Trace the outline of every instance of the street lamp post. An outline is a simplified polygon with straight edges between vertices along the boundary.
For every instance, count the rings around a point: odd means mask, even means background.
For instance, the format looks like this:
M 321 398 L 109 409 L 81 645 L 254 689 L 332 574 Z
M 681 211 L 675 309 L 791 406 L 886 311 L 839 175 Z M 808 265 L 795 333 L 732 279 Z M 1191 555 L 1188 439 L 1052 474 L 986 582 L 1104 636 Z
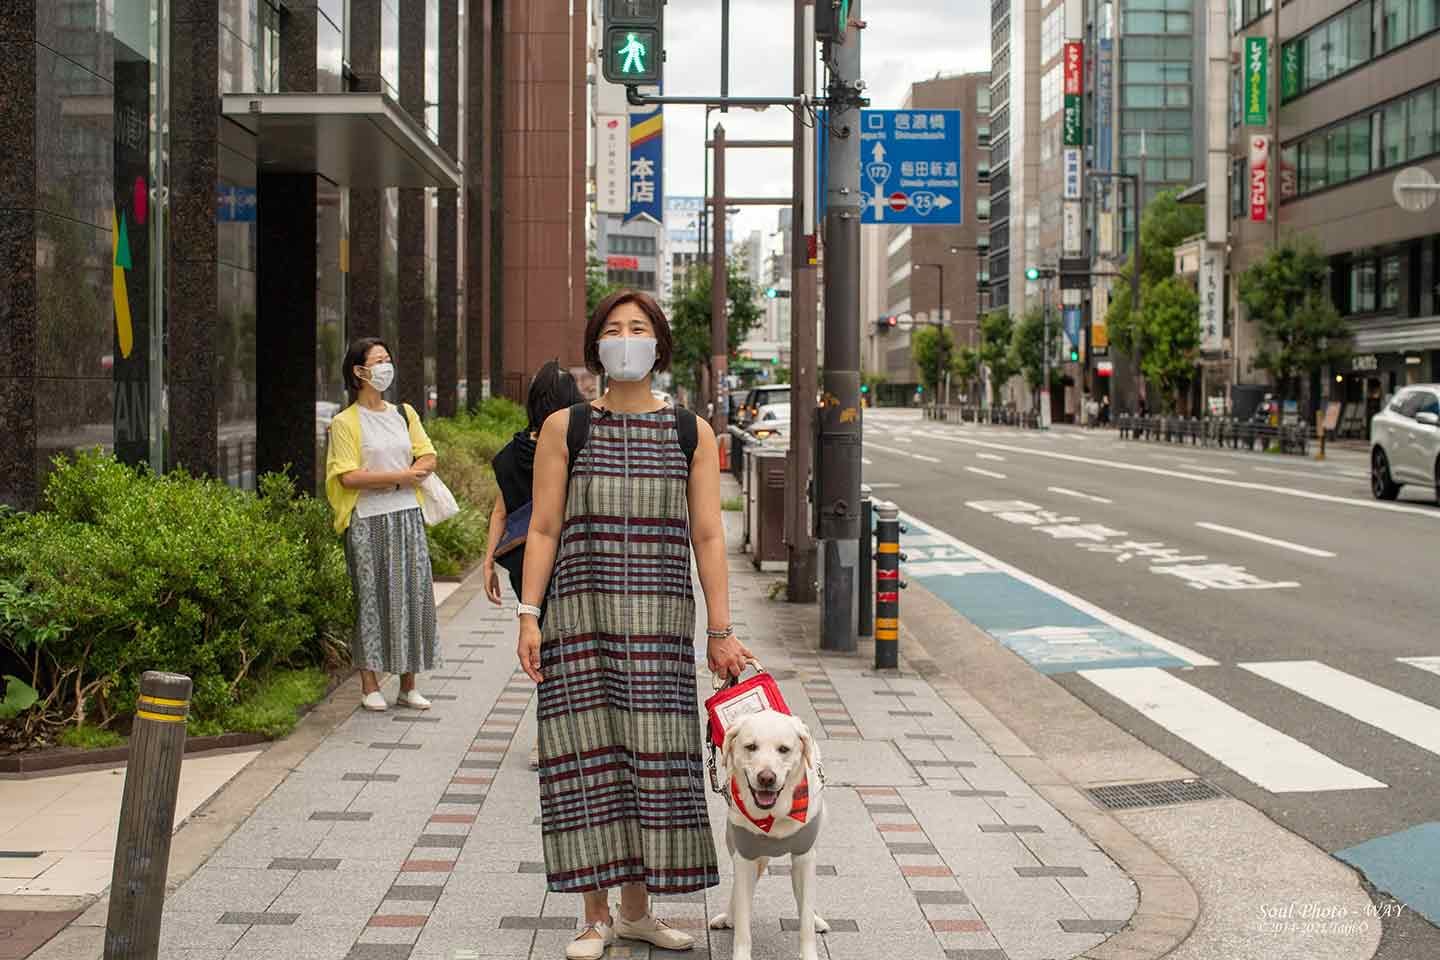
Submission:
M 1052 345 L 1049 330 L 1049 281 L 1057 275 L 1056 269 L 1048 267 L 1028 267 L 1025 272 L 1026 279 L 1030 281 L 1042 280 L 1042 370 L 1040 428 L 1048 430 L 1051 424 L 1050 383 L 1049 365 L 1050 351 Z

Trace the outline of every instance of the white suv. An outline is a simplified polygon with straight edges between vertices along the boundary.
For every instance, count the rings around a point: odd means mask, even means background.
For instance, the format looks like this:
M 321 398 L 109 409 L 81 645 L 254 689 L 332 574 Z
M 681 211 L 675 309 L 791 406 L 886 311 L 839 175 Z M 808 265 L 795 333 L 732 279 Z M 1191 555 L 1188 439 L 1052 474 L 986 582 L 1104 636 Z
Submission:
M 1373 418 L 1370 429 L 1371 447 L 1371 492 L 1377 499 L 1393 500 L 1404 484 L 1421 484 L 1433 487 L 1440 503 L 1440 384 L 1412 385 L 1400 390 L 1383 411 Z

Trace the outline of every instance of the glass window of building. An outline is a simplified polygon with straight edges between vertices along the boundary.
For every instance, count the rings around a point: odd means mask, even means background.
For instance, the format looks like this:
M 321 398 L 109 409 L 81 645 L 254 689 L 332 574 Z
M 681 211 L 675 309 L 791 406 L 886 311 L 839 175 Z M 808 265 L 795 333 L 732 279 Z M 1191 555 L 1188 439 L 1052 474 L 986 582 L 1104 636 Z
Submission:
M 1064 8 L 1063 4 L 1044 18 L 1042 25 L 1041 48 L 1041 63 L 1043 64 L 1060 55 L 1064 30 Z
M 1407 157 L 1406 133 L 1409 99 L 1403 99 L 1391 103 L 1380 111 L 1381 124 L 1380 143 L 1381 164 L 1386 167 L 1398 164 Z
M 1399 254 L 1392 254 L 1384 257 L 1381 262 L 1380 291 L 1380 309 L 1392 311 L 1399 307 L 1401 292 L 1401 259 Z
M 1349 305 L 1351 313 L 1374 313 L 1377 307 L 1377 272 L 1375 259 L 1369 256 L 1352 259 L 1349 269 Z
M 1408 140 L 1407 155 L 1408 159 L 1417 159 L 1428 155 L 1437 151 L 1437 128 L 1435 120 L 1436 106 L 1436 89 L 1432 87 L 1411 97 L 1408 108 Z
M 988 116 L 991 108 L 991 93 L 989 87 L 984 85 L 978 85 L 976 91 L 976 107 L 978 116 Z
M 982 221 L 988 221 L 990 218 L 990 198 L 987 196 L 981 196 L 976 199 L 977 218 Z
M 1056 64 L 1041 77 L 1041 120 L 1047 119 L 1059 112 L 1063 102 L 1062 93 L 1062 64 Z

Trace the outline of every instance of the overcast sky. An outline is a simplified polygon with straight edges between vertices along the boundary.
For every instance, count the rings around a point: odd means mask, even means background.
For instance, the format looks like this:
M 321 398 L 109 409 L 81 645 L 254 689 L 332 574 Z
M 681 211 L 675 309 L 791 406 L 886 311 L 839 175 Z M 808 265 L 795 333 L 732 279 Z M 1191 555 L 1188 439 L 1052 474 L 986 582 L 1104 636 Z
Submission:
M 863 75 L 874 108 L 898 108 L 910 83 L 937 75 L 989 69 L 989 3 L 985 0 L 863 0 Z M 731 0 L 730 94 L 754 96 L 789 95 L 793 92 L 792 51 L 792 0 Z M 719 90 L 720 0 L 669 0 L 665 10 L 666 93 L 674 95 L 717 95 Z M 704 107 L 666 107 L 666 194 L 700 195 L 704 186 L 703 147 Z M 727 191 L 733 195 L 788 195 L 790 191 L 790 152 L 746 150 L 727 154 Z M 741 111 L 711 115 L 711 126 L 720 119 L 729 138 L 790 138 L 792 116 L 782 107 L 761 112 Z M 742 211 L 735 238 L 745 237 L 751 229 L 772 230 L 776 222 L 775 208 L 748 208 Z

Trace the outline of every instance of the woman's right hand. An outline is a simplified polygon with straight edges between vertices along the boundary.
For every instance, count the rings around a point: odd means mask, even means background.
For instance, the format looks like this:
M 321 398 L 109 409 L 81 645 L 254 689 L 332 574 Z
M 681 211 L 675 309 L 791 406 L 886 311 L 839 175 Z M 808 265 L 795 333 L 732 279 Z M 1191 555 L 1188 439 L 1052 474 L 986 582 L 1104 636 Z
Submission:
M 485 594 L 492 604 L 497 606 L 501 604 L 502 600 L 499 581 L 494 562 L 493 557 L 487 555 L 483 561 L 482 574 Z
M 541 659 L 540 654 L 541 632 L 535 617 L 527 615 L 520 618 L 519 638 L 517 644 L 517 657 L 524 672 L 538 685 L 544 680 L 540 670 Z
M 422 468 L 411 467 L 397 472 L 396 477 L 397 485 L 403 488 L 410 489 L 417 488 L 429 475 L 430 471 Z

